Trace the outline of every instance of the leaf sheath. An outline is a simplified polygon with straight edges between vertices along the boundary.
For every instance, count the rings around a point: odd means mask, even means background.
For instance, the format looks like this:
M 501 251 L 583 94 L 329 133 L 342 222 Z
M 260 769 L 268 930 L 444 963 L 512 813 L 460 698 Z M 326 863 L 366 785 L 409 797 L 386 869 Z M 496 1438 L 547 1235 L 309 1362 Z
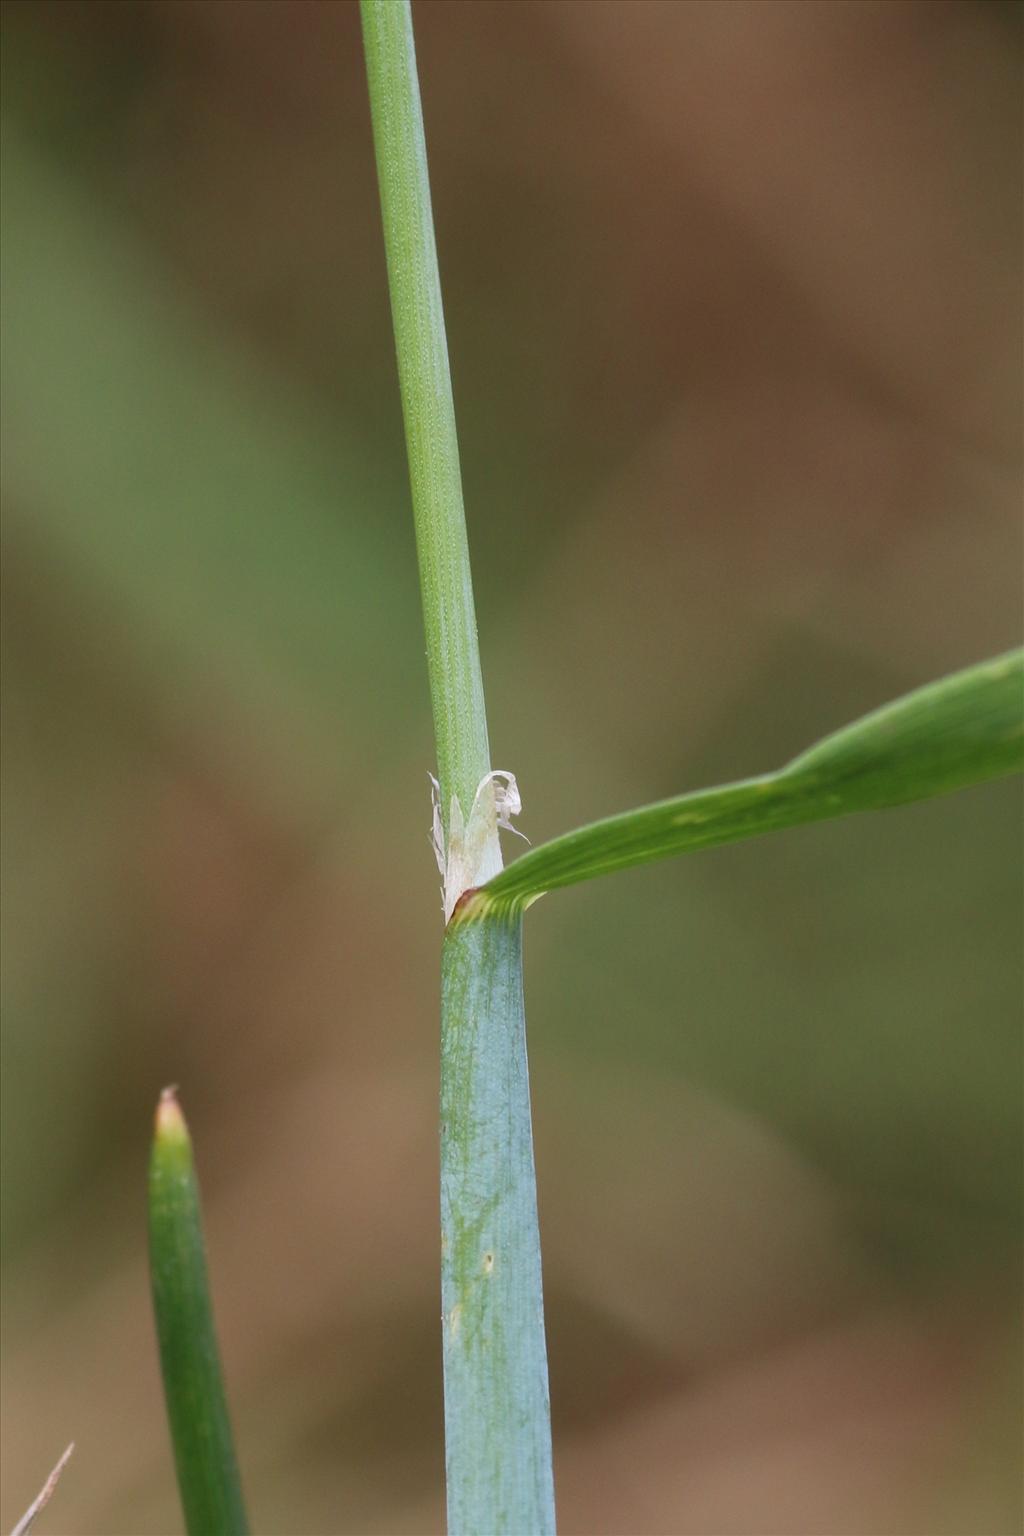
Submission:
M 449 1536 L 525 1536 L 547 1536 L 555 1530 L 548 1386 L 522 982 L 522 917 L 499 914 L 481 923 L 449 926 L 443 949 L 441 1151 L 442 1283 Z

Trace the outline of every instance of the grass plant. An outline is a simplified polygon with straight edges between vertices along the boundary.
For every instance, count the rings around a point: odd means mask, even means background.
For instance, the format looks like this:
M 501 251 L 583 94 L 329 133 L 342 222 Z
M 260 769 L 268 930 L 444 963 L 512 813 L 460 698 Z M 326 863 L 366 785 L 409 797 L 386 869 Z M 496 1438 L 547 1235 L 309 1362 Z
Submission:
M 448 1522 L 449 1536 L 545 1536 L 556 1529 L 550 1415 L 522 977 L 522 914 L 544 892 L 665 857 L 849 813 L 901 805 L 1019 770 L 1024 762 L 1024 653 L 1017 652 L 971 667 L 910 694 L 827 737 L 777 772 L 642 807 L 560 836 L 503 867 L 498 834 L 520 807 L 514 776 L 492 768 L 411 15 L 408 0 L 361 0 L 362 22 L 418 557 L 436 750 L 434 841 L 444 881 L 445 928 L 441 959 L 441 1276 Z M 159 1110 L 150 1186 L 154 1294 L 169 1415 L 189 1532 L 243 1533 L 246 1528 L 213 1332 L 190 1143 L 176 1101 L 168 1097 Z
M 362 0 L 363 29 L 420 570 L 438 760 L 441 829 L 447 840 L 445 910 L 451 916 L 443 944 L 441 1022 L 442 1284 L 449 1533 L 458 1536 L 495 1532 L 546 1533 L 555 1526 L 540 1260 L 522 990 L 522 913 L 532 900 L 549 889 L 675 853 L 840 814 L 932 795 L 1020 766 L 1021 656 L 997 660 L 920 691 L 829 738 L 774 775 L 637 810 L 564 836 L 523 856 L 504 872 L 490 873 L 498 854 L 495 807 L 478 801 L 488 782 L 487 734 L 411 14 L 408 0 Z M 451 843 L 462 834 L 470 851 L 452 869 Z

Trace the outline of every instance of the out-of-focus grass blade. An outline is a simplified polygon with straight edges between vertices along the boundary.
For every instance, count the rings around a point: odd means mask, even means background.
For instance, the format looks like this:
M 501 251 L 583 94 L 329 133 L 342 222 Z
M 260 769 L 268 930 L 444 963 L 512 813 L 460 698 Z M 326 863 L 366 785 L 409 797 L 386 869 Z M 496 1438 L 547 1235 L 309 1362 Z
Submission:
M 544 892 L 672 855 L 756 836 L 807 822 L 929 798 L 1024 768 L 1024 651 L 1016 651 L 961 671 L 901 698 L 824 739 L 776 773 L 668 800 L 583 827 L 531 850 L 476 892 L 469 893 L 456 913 L 456 920 L 482 915 L 490 909 L 523 907 Z
M 5 114 L 0 152 L 5 221 L 0 283 L 0 373 L 5 531 L 31 579 L 48 581 L 49 600 L 60 607 L 65 582 L 112 651 L 112 663 L 175 723 L 189 707 L 224 694 L 246 715 L 297 733 L 281 760 L 287 764 L 296 747 L 330 767 L 322 780 L 325 805 L 336 790 L 339 767 L 364 772 L 370 746 L 401 713 L 409 688 L 397 657 L 417 640 L 410 574 L 386 519 L 361 514 L 359 508 L 405 501 L 399 468 L 376 462 L 363 436 L 232 342 L 230 331 L 211 326 L 118 213 Z M 379 657 L 372 671 L 338 664 L 368 648 Z M 360 732 L 338 726 L 338 698 L 349 721 L 360 718 Z
M 153 1297 L 165 1394 L 181 1498 L 189 1536 L 249 1536 L 222 1378 L 209 1291 L 199 1198 L 190 1136 L 173 1088 L 163 1092 L 157 1111 L 149 1181 L 150 1259 Z

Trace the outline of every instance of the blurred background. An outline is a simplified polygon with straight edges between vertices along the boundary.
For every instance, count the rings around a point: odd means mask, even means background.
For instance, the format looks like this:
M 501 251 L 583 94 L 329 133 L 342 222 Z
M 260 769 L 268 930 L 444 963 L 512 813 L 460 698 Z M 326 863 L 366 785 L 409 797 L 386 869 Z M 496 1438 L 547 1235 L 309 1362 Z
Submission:
M 39 1536 L 171 1536 L 180 1526 L 148 1307 L 144 1198 L 151 1114 L 162 1085 L 178 1082 L 197 1146 L 223 1347 L 253 1522 L 267 1536 L 440 1532 L 443 1522 L 436 1131 L 439 890 L 428 838 L 431 735 L 414 551 L 357 10 L 351 3 L 39 3 L 4 6 L 4 1274 L 3 1525 L 12 1525 L 69 1439 L 78 1447 Z M 818 736 L 897 693 L 1017 643 L 1021 618 L 1021 11 L 999 3 L 450 3 L 432 0 L 415 17 L 495 763 L 518 774 L 532 841 L 629 805 L 774 767 Z M 715 851 L 548 898 L 527 920 L 527 988 L 561 1524 L 564 1532 L 731 1536 L 997 1536 L 1020 1531 L 1020 792 L 1000 783 L 929 804 Z

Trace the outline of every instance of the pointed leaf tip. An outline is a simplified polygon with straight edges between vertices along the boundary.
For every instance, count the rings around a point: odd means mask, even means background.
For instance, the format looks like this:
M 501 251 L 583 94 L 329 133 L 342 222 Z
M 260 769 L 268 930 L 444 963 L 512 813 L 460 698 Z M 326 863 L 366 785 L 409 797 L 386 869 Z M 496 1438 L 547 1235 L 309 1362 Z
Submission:
M 155 1116 L 155 1134 L 158 1139 L 171 1139 L 188 1140 L 188 1128 L 177 1095 L 177 1085 L 170 1085 L 162 1090 L 158 1103 Z

